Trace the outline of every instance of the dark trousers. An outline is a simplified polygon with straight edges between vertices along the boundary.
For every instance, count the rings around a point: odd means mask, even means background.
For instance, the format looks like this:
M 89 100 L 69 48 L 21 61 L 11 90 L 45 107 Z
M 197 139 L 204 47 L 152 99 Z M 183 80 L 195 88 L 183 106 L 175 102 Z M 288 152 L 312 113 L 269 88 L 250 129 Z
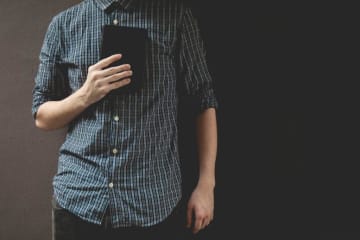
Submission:
M 135 240 L 191 240 L 193 236 L 190 230 L 185 227 L 186 221 L 186 213 L 183 202 L 182 200 L 169 217 L 162 222 L 153 226 L 147 227 L 129 227 L 111 228 L 109 216 L 109 212 L 107 209 L 105 216 L 101 225 L 97 225 L 86 221 L 73 214 L 67 210 L 60 207 L 53 196 L 52 203 L 52 240 L 120 240 L 124 239 Z

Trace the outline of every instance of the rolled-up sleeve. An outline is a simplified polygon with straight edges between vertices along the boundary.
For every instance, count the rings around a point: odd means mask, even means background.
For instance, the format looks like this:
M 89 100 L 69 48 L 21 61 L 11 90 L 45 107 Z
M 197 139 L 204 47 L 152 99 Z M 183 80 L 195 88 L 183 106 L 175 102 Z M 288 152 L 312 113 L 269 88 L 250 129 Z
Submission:
M 35 84 L 33 89 L 32 114 L 35 120 L 39 106 L 46 102 L 51 101 L 60 100 L 66 96 L 68 92 L 66 86 L 66 75 L 60 61 L 61 49 L 60 27 L 58 18 L 54 16 L 48 26 L 41 49 L 39 57 L 40 62 L 37 73 L 35 77 Z
M 184 14 L 180 30 L 180 66 L 185 85 L 185 93 L 197 97 L 199 105 L 198 110 L 202 111 L 208 108 L 218 108 L 218 102 L 214 92 L 213 81 L 208 69 L 206 58 L 206 52 L 203 40 L 202 40 L 197 22 L 189 8 L 185 8 Z

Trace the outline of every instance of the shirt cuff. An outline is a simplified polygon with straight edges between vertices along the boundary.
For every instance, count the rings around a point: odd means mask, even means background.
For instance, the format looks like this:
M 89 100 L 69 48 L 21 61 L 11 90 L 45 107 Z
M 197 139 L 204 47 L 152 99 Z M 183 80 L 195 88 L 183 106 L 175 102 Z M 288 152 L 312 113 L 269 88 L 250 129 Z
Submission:
M 218 109 L 219 105 L 217 100 L 214 94 L 206 96 L 201 96 L 200 99 L 199 113 L 204 111 L 205 110 L 209 108 L 213 108 Z
M 36 119 L 36 115 L 39 108 L 42 104 L 46 102 L 51 100 L 51 97 L 50 97 L 45 94 L 39 93 L 40 92 L 36 93 L 35 94 L 33 98 L 32 109 L 31 108 L 33 118 L 34 120 Z

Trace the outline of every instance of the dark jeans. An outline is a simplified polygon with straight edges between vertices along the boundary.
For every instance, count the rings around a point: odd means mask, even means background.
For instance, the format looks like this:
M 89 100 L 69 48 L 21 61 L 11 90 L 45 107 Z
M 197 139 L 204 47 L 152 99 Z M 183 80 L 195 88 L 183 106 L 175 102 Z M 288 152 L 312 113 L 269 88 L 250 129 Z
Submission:
M 107 211 L 101 225 L 97 225 L 86 221 L 59 206 L 54 197 L 52 198 L 52 240 L 113 240 L 131 239 L 132 240 L 191 240 L 193 236 L 189 229 L 185 228 L 186 218 L 186 213 L 183 201 L 180 202 L 169 217 L 160 223 L 150 227 L 129 227 L 111 228 L 109 216 Z

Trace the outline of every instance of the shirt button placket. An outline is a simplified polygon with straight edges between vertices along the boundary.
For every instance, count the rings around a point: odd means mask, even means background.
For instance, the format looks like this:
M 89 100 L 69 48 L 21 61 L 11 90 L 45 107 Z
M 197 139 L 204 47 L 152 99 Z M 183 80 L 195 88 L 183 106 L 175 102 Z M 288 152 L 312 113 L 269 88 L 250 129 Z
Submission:
M 116 155 L 118 153 L 118 149 L 117 148 L 113 148 L 112 151 L 113 155 Z M 111 190 L 114 186 L 114 183 L 113 182 L 109 182 L 108 185 L 108 186 Z
M 117 148 L 113 148 L 112 151 L 112 152 L 115 156 L 118 152 L 118 149 Z

